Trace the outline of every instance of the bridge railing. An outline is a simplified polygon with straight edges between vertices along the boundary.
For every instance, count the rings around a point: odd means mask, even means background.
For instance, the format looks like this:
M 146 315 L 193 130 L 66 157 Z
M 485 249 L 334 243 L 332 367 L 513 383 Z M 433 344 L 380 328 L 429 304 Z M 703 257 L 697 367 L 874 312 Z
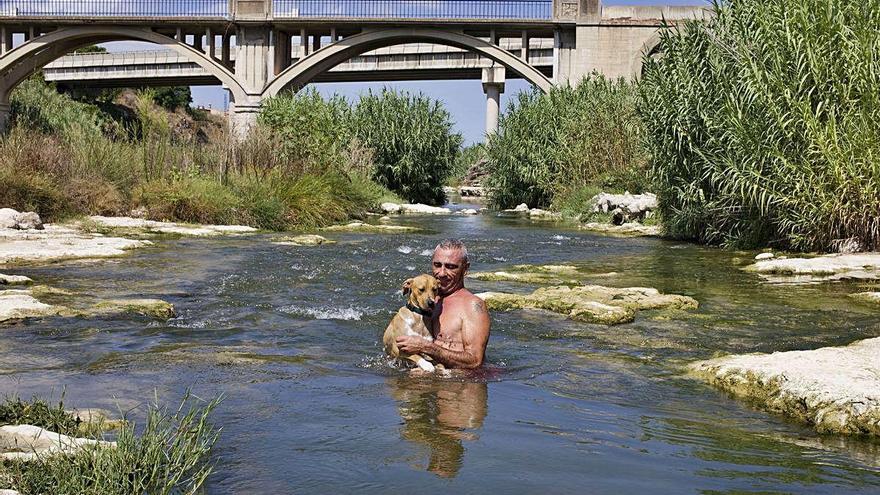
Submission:
M 273 0 L 273 17 L 278 18 L 303 18 L 312 19 L 319 18 L 382 19 L 498 19 L 527 20 L 547 20 L 552 18 L 552 0 L 339 0 L 335 1 L 319 0 Z
M 100 18 L 143 17 L 156 18 L 226 18 L 230 16 L 230 0 L 0 0 L 0 18 L 19 17 L 67 17 Z

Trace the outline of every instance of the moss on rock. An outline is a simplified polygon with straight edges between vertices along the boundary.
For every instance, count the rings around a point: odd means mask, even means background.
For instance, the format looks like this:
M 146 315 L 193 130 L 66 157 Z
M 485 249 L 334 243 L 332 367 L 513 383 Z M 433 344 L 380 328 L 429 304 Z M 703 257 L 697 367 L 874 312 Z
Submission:
M 319 235 L 311 234 L 304 234 L 306 235 L 288 236 L 276 238 L 272 241 L 274 244 L 300 246 L 315 246 L 327 244 L 335 244 L 336 240 L 331 240 Z
M 636 311 L 644 309 L 695 309 L 699 306 L 696 300 L 686 296 L 661 294 L 656 289 L 646 288 L 612 288 L 594 285 L 573 287 L 563 286 L 544 287 L 526 295 L 492 292 L 477 294 L 486 301 L 490 309 L 497 310 L 526 309 L 541 309 L 563 314 L 574 320 L 610 325 L 633 322 Z
M 393 225 L 379 225 L 369 224 L 362 222 L 349 222 L 351 223 L 340 225 L 336 225 L 323 228 L 324 231 L 347 231 L 373 233 L 411 233 L 420 231 L 420 229 L 413 227 Z

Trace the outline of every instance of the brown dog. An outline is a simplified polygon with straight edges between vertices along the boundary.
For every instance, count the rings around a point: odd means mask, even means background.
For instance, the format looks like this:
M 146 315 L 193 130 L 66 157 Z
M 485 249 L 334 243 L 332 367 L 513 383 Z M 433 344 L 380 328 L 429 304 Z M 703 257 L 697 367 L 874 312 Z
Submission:
M 406 306 L 400 308 L 386 329 L 383 338 L 385 349 L 389 355 L 411 361 L 424 370 L 430 372 L 435 372 L 435 365 L 430 362 L 431 357 L 401 353 L 396 344 L 396 337 L 406 335 L 419 336 L 429 341 L 433 341 L 431 329 L 431 319 L 438 290 L 437 280 L 431 275 L 425 274 L 406 280 L 403 287 L 403 294 L 408 297 Z

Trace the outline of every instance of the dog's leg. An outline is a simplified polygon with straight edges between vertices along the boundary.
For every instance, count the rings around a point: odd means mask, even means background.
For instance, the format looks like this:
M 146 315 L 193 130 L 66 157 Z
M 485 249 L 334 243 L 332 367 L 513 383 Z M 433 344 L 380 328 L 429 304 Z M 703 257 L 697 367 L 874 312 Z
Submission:
M 419 355 L 412 355 L 407 357 L 410 361 L 414 362 L 417 366 L 427 372 L 433 373 L 435 370 L 435 366 L 423 357 Z

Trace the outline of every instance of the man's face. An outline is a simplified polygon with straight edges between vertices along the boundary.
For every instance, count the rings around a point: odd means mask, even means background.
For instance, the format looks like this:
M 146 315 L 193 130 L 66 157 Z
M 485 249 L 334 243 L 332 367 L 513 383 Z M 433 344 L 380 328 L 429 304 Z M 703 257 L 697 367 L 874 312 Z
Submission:
M 456 249 L 436 249 L 432 259 L 432 270 L 434 277 L 439 281 L 439 295 L 444 296 L 449 295 L 464 286 L 464 278 L 468 268 L 468 264 L 463 260 L 461 251 Z

